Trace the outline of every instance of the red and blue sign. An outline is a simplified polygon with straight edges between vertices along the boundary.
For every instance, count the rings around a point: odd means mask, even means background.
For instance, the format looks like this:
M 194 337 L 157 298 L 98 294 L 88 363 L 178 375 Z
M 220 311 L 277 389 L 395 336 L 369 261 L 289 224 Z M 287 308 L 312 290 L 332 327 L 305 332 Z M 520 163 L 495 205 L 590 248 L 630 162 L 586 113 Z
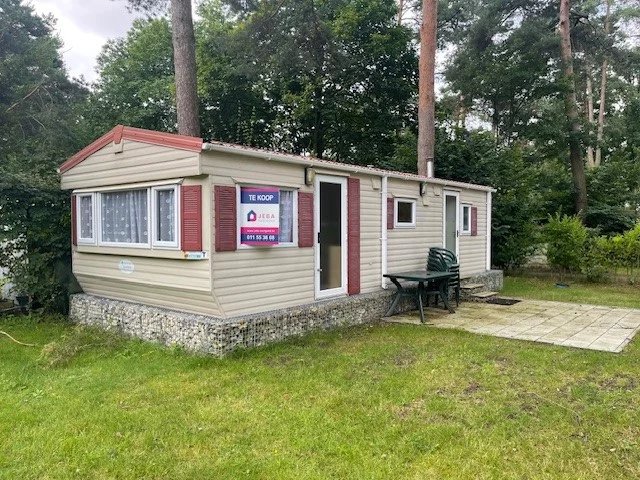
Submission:
M 240 236 L 240 243 L 244 245 L 257 246 L 264 246 L 277 245 L 279 242 L 279 224 L 280 206 L 279 189 L 270 187 L 241 187 L 240 212 L 241 217 Z

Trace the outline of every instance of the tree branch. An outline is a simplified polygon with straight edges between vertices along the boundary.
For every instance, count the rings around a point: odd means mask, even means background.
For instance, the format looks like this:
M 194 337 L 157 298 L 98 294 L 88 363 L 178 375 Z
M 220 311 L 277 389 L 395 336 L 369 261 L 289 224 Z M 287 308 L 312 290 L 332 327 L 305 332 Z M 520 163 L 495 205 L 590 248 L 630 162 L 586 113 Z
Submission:
M 30 92 L 21 99 L 14 103 L 9 107 L 7 108 L 6 112 L 10 111 L 21 103 L 28 99 L 30 97 L 37 92 L 37 91 L 43 84 L 45 79 L 43 78 Z

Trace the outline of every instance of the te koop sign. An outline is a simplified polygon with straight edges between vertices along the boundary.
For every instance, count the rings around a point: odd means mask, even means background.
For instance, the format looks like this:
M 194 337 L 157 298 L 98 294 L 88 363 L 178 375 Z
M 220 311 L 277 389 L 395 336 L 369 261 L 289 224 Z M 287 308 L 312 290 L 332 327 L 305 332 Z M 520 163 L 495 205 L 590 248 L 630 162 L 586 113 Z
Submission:
M 270 187 L 241 187 L 240 212 L 241 221 L 240 230 L 240 241 L 242 245 L 261 246 L 277 245 L 279 242 L 279 218 L 280 214 L 279 207 L 280 203 L 279 194 L 279 189 Z

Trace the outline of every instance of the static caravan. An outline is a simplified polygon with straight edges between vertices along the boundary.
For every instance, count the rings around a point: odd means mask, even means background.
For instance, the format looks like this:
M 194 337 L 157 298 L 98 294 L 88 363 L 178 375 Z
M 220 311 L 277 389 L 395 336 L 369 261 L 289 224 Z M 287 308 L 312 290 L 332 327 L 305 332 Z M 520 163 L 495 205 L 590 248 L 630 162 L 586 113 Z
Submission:
M 59 168 L 62 188 L 72 192 L 73 271 L 84 293 L 71 296 L 71 316 L 74 321 L 114 328 L 135 336 L 221 355 L 237 347 L 258 345 L 317 328 L 366 322 L 382 315 L 392 294 L 382 274 L 424 267 L 430 246 L 444 246 L 458 253 L 462 278 L 494 278 L 498 273 L 491 271 L 491 187 L 482 186 L 251 148 L 119 125 L 63 163 Z

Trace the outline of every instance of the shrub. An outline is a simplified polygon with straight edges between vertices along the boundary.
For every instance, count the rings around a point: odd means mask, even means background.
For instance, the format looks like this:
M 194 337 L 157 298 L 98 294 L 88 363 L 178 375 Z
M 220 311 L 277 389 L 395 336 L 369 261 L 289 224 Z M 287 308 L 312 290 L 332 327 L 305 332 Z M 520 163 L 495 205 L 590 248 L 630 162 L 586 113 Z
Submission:
M 555 216 L 550 216 L 547 224 L 544 228 L 544 238 L 547 244 L 547 257 L 549 264 L 563 272 L 579 272 L 583 265 L 585 248 L 588 237 L 588 232 L 578 217 L 565 215 L 561 217 L 559 214 Z
M 609 254 L 612 266 L 617 269 L 621 268 L 625 269 L 630 283 L 636 283 L 636 275 L 640 267 L 640 223 L 636 227 L 622 234 L 611 238 L 609 242 Z
M 28 294 L 32 300 L 32 306 L 48 312 L 66 312 L 68 291 L 74 285 L 71 268 L 69 197 L 68 193 L 60 191 L 57 185 L 40 184 L 33 179 L 5 174 L 0 181 L 0 211 L 2 215 L 2 229 L 0 229 L 0 266 L 6 268 L 8 281 L 14 284 L 14 291 L 19 294 Z
M 589 282 L 602 282 L 608 277 L 610 264 L 610 240 L 605 237 L 589 236 L 586 241 L 582 261 L 581 271 Z
M 622 233 L 633 228 L 636 222 L 636 216 L 631 212 L 620 207 L 601 204 L 597 204 L 589 207 L 584 217 L 584 222 L 587 227 L 597 229 L 600 233 L 608 236 Z

